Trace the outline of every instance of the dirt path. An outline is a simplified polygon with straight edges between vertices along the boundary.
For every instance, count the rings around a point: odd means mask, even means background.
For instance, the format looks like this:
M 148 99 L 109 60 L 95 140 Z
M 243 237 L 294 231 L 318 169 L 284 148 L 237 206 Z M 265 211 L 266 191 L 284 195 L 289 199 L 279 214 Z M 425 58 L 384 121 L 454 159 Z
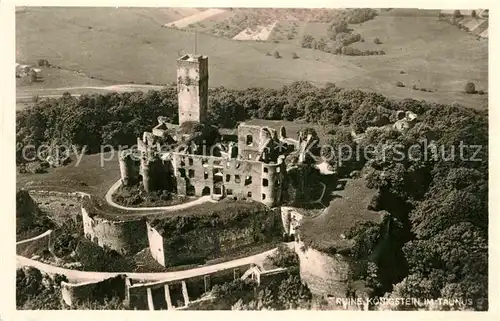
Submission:
M 157 273 L 141 273 L 119 272 L 91 272 L 67 269 L 54 266 L 20 256 L 16 256 L 16 266 L 19 268 L 25 266 L 30 266 L 38 269 L 42 272 L 50 274 L 62 274 L 66 276 L 71 283 L 80 282 L 99 281 L 125 274 L 130 278 L 137 281 L 174 281 L 214 273 L 218 271 L 229 269 L 248 264 L 254 264 L 261 265 L 267 257 L 277 249 L 277 248 L 261 253 L 243 258 L 217 264 L 181 271 Z
M 122 206 L 118 204 L 113 201 L 112 196 L 117 189 L 121 186 L 121 180 L 119 180 L 113 184 L 106 194 L 105 198 L 108 204 L 114 207 L 122 210 L 138 212 L 136 211 L 164 211 L 158 214 L 163 214 L 164 212 L 168 212 L 180 210 L 188 208 L 205 203 L 210 202 L 216 202 L 209 196 L 203 196 L 193 201 L 185 203 L 170 206 L 154 207 L 128 207 Z M 135 212 L 134 215 L 138 215 Z

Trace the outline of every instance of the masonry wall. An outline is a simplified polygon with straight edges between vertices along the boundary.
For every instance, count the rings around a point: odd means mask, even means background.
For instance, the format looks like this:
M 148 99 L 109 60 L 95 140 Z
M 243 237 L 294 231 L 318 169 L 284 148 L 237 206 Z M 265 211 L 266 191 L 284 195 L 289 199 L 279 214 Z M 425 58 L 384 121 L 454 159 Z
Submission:
M 185 192 L 188 194 L 190 186 L 194 195 L 200 196 L 205 195 L 220 194 L 220 192 L 225 196 L 240 199 L 244 198 L 262 202 L 262 188 L 263 170 L 264 166 L 272 168 L 280 165 L 270 165 L 255 161 L 247 161 L 236 159 L 228 159 L 220 157 L 193 155 L 188 155 L 177 153 L 173 153 L 173 165 L 179 193 Z M 269 180 L 268 190 L 269 195 L 266 201 L 269 204 L 275 204 L 275 196 L 279 194 L 274 191 L 275 187 L 274 174 L 269 174 L 265 173 L 265 177 Z M 223 186 L 220 191 L 216 191 L 216 184 Z
M 149 247 L 151 254 L 155 260 L 163 266 L 165 266 L 165 256 L 163 246 L 163 237 L 148 223 L 146 223 L 147 228 L 147 232 Z
M 259 154 L 259 148 L 263 142 L 263 138 L 261 134 L 262 126 L 240 124 L 238 127 L 238 151 L 241 158 L 245 160 L 255 160 Z
M 165 266 L 173 266 L 186 264 L 203 263 L 208 260 L 226 256 L 249 246 L 280 240 L 283 232 L 279 210 L 263 211 L 256 210 L 256 212 L 235 212 L 234 217 L 226 218 L 215 216 L 206 216 L 200 217 L 194 216 L 173 217 L 153 227 L 148 226 L 149 247 L 153 257 L 161 264 Z
M 295 245 L 295 252 L 298 254 L 300 262 L 300 274 L 301 278 L 308 286 L 313 294 L 324 296 L 328 295 L 338 297 L 345 297 L 348 275 L 350 268 L 349 261 L 344 257 L 338 254 L 334 255 L 329 255 L 311 248 L 305 248 L 303 242 L 297 242 Z
M 72 306 L 77 303 L 87 301 L 98 301 L 102 302 L 106 299 L 110 299 L 114 297 L 117 297 L 124 301 L 128 296 L 126 276 L 122 275 L 96 282 L 73 283 L 61 282 L 61 293 L 64 301 L 67 305 Z
M 89 213 L 89 209 L 83 206 L 81 209 L 85 236 L 101 246 L 106 246 L 123 254 L 137 252 L 147 246 L 147 231 L 145 219 L 138 219 L 126 221 L 110 221 L 97 216 L 90 217 Z

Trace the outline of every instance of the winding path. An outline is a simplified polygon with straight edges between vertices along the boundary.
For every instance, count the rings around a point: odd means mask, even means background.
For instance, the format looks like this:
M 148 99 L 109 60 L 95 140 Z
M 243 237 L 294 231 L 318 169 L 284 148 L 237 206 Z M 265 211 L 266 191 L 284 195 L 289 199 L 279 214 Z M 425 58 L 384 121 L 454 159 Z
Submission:
M 70 283 L 82 282 L 99 281 L 109 278 L 115 277 L 119 275 L 126 275 L 131 279 L 137 281 L 174 281 L 214 273 L 218 271 L 226 270 L 248 264 L 256 264 L 261 265 L 267 257 L 276 250 L 276 248 L 271 250 L 254 255 L 222 263 L 181 271 L 170 272 L 150 273 L 113 272 L 92 272 L 67 269 L 51 265 L 44 263 L 18 255 L 16 258 L 16 266 L 19 268 L 24 266 L 28 266 L 36 268 L 43 272 L 50 274 L 60 274 L 65 275 Z
M 169 212 L 174 211 L 181 210 L 205 203 L 210 202 L 214 203 L 215 201 L 209 196 L 203 196 L 193 201 L 185 203 L 170 206 L 156 207 L 128 207 L 122 206 L 113 201 L 112 196 L 115 191 L 121 186 L 121 179 L 114 183 L 105 195 L 105 199 L 109 205 L 122 210 L 131 211 L 156 211 Z

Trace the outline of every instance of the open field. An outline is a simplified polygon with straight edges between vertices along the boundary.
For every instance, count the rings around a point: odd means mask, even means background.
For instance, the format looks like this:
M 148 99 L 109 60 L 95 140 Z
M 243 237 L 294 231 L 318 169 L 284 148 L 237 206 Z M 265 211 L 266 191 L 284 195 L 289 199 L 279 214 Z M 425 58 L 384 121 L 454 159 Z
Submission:
M 233 40 L 252 40 L 250 41 L 260 40 L 264 41 L 267 40 L 270 34 L 278 22 L 276 21 L 268 25 L 262 26 L 258 26 L 255 28 L 247 28 L 245 29 L 234 37 L 233 36 Z
M 204 34 L 198 34 L 198 51 L 209 56 L 210 86 L 225 86 L 231 88 L 245 88 L 253 86 L 276 88 L 294 81 L 307 80 L 319 86 L 332 81 L 338 86 L 379 92 L 394 98 L 412 98 L 447 103 L 457 101 L 469 107 L 484 108 L 487 104 L 487 95 L 467 95 L 462 92 L 466 82 L 474 81 L 478 90 L 488 90 L 487 72 L 488 40 L 480 40 L 443 21 L 438 21 L 437 14 L 424 12 L 414 16 L 392 10 L 360 25 L 352 25 L 353 29 L 364 37 L 367 42 L 354 44 L 360 48 L 383 50 L 388 54 L 381 56 L 355 57 L 336 56 L 328 53 L 297 47 L 298 43 L 246 42 L 234 41 Z M 192 51 L 194 36 L 184 31 L 161 27 L 157 22 L 160 12 L 154 14 L 154 18 L 148 20 L 149 9 L 141 9 L 141 15 L 126 9 L 74 8 L 41 9 L 31 8 L 26 12 L 17 15 L 16 28 L 18 61 L 33 63 L 39 58 L 46 58 L 52 63 L 71 70 L 81 69 L 84 74 L 116 83 L 127 83 L 131 81 L 138 83 L 170 83 L 176 80 L 175 63 L 180 51 Z M 411 90 L 412 84 L 437 91 L 431 93 Z M 278 51 L 283 58 L 278 60 L 264 54 Z M 400 89 L 394 85 L 400 80 L 408 87 Z M 377 46 L 373 42 L 373 37 L 379 37 L 383 44 Z M 301 58 L 292 60 L 293 51 Z M 301 42 L 300 29 L 296 41 Z M 402 69 L 407 74 L 399 74 Z
M 33 174 L 29 173 L 23 174 L 18 173 L 16 178 L 17 188 L 35 188 L 43 190 L 52 190 L 64 192 L 72 192 L 79 191 L 91 193 L 93 195 L 104 198 L 104 196 L 108 190 L 120 177 L 119 166 L 118 167 L 117 153 L 114 153 L 114 157 L 112 160 L 103 162 L 103 166 L 101 166 L 101 156 L 105 159 L 111 157 L 111 152 L 102 154 L 84 155 L 81 161 L 77 166 L 77 159 L 72 154 L 72 162 L 66 166 L 58 168 L 49 169 L 47 173 L 37 174 Z
M 184 28 L 192 24 L 193 24 L 197 23 L 214 16 L 221 14 L 225 12 L 225 10 L 221 9 L 209 9 L 195 14 L 166 24 L 167 27 L 171 27 Z

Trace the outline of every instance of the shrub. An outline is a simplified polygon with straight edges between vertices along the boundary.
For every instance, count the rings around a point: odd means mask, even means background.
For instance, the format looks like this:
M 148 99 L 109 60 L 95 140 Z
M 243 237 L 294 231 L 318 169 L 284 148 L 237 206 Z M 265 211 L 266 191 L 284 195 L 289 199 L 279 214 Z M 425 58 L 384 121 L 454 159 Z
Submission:
M 382 44 L 382 43 L 378 37 L 377 37 L 375 38 L 374 38 L 373 42 L 376 44 Z
M 472 10 L 471 15 L 471 17 L 475 18 L 477 15 L 475 10 Z
M 276 59 L 282 58 L 281 57 L 278 51 L 275 51 L 274 54 L 273 54 Z
M 471 82 L 468 82 L 465 87 L 465 91 L 466 93 L 471 94 L 476 93 L 475 84 Z
M 404 83 L 403 83 L 400 81 L 399 80 L 396 84 L 397 87 L 405 87 Z
M 266 56 L 271 56 L 271 54 L 272 53 L 268 52 L 267 51 Z
M 403 69 L 402 71 L 401 69 L 400 74 L 406 74 L 406 73 Z
M 295 53 L 296 52 L 292 53 L 292 57 L 293 59 L 297 59 L 300 57 Z

